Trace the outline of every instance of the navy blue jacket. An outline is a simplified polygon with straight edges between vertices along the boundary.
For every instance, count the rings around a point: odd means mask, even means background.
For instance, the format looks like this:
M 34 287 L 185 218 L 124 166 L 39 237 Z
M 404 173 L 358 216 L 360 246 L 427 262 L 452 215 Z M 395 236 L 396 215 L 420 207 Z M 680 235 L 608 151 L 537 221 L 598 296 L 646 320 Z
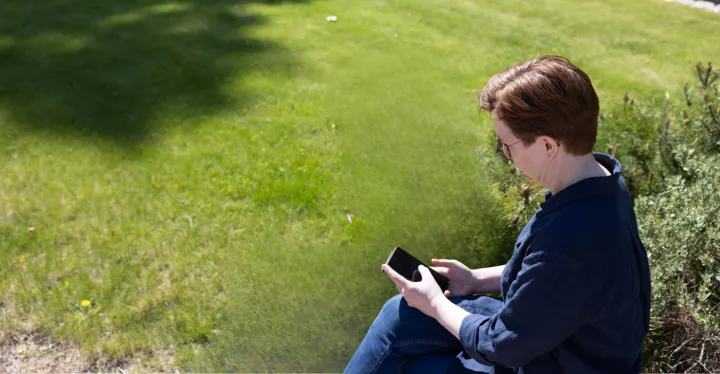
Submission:
M 640 372 L 642 347 L 649 325 L 650 299 L 650 281 L 647 257 L 639 236 L 630 195 L 620 174 L 621 164 L 609 155 L 595 153 L 594 158 L 611 172 L 610 176 L 585 179 L 562 190 L 556 195 L 548 194 L 544 203 L 520 234 L 511 259 L 506 265 L 501 281 L 503 303 L 498 312 L 490 316 L 474 314 L 463 319 L 460 331 L 460 338 L 465 355 L 481 364 L 492 366 L 495 373 L 551 374 L 566 373 L 606 373 L 619 374 Z

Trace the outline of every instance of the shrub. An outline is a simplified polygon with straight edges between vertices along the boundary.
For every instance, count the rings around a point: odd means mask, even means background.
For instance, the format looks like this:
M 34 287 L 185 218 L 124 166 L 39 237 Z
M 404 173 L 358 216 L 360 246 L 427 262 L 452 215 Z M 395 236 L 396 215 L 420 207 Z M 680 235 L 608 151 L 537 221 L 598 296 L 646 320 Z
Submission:
M 720 170 L 718 157 L 696 157 L 690 149 L 680 148 L 677 161 L 686 174 L 692 175 L 692 183 L 680 176 L 669 177 L 668 190 L 655 195 L 643 196 L 636 200 L 636 208 L 641 236 L 646 246 L 650 263 L 653 287 L 652 320 L 651 332 L 646 345 L 646 368 L 654 372 L 715 371 L 720 370 L 720 341 L 718 335 L 720 328 L 720 247 Z
M 623 162 L 623 175 L 633 196 L 647 195 L 660 192 L 668 182 L 668 178 L 680 175 L 686 178 L 690 177 L 678 163 L 677 154 L 683 147 L 692 149 L 699 154 L 715 154 L 720 152 L 720 96 L 717 85 L 718 75 L 710 62 L 706 65 L 699 63 L 695 66 L 697 77 L 697 85 L 685 84 L 680 103 L 673 103 L 670 93 L 666 93 L 664 100 L 654 100 L 644 103 L 631 98 L 626 94 L 621 105 L 600 116 L 597 150 L 611 154 Z

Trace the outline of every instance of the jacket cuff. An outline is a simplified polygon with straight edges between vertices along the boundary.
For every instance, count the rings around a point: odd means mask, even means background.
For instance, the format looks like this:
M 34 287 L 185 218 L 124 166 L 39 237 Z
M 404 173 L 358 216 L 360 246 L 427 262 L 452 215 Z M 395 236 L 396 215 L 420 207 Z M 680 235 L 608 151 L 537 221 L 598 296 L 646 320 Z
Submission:
M 485 361 L 478 359 L 477 344 L 477 337 L 480 325 L 487 317 L 475 314 L 472 314 L 465 317 L 462 322 L 459 332 L 459 339 L 464 351 L 477 361 Z

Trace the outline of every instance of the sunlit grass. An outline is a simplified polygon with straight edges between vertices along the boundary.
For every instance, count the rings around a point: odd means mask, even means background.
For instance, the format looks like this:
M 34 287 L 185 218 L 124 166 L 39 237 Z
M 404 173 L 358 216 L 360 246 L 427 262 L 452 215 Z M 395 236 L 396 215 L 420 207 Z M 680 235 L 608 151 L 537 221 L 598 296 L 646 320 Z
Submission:
M 502 208 L 490 191 L 486 158 L 489 118 L 477 114 L 474 92 L 495 72 L 539 54 L 556 53 L 569 57 L 589 73 L 605 104 L 627 92 L 661 95 L 684 84 L 693 61 L 717 59 L 720 16 L 654 0 L 625 1 L 377 1 L 244 4 L 221 2 L 123 3 L 104 1 L 74 11 L 73 17 L 97 18 L 87 29 L 70 31 L 75 23 L 31 37 L 17 18 L 24 8 L 18 3 L 0 16 L 0 69 L 5 68 L 0 85 L 0 155 L 3 167 L 0 182 L 1 331 L 40 330 L 79 344 L 92 357 L 141 357 L 151 369 L 170 370 L 152 359 L 159 352 L 173 352 L 175 366 L 187 369 L 226 371 L 340 371 L 385 299 L 396 291 L 378 269 L 392 247 L 399 244 L 426 260 L 433 256 L 458 258 L 472 266 L 491 265 L 509 249 Z M 64 15 L 47 11 L 39 15 L 47 19 Z M 326 22 L 327 15 L 337 15 L 337 23 Z M 125 137 L 128 128 L 142 135 Z M 102 127 L 105 117 L 114 128 Z

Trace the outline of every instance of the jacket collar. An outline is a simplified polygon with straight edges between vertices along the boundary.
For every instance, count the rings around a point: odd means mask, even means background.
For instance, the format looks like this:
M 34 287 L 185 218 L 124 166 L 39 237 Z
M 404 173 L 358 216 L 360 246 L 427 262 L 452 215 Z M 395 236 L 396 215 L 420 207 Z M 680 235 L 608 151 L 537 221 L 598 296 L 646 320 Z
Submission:
M 612 193 L 617 190 L 619 180 L 622 167 L 618 160 L 607 154 L 595 152 L 592 156 L 611 173 L 609 176 L 587 178 L 571 185 L 562 190 L 555 195 L 551 194 L 550 190 L 547 190 L 545 202 L 541 203 L 541 211 L 547 213 L 569 203 L 590 198 L 601 195 Z

